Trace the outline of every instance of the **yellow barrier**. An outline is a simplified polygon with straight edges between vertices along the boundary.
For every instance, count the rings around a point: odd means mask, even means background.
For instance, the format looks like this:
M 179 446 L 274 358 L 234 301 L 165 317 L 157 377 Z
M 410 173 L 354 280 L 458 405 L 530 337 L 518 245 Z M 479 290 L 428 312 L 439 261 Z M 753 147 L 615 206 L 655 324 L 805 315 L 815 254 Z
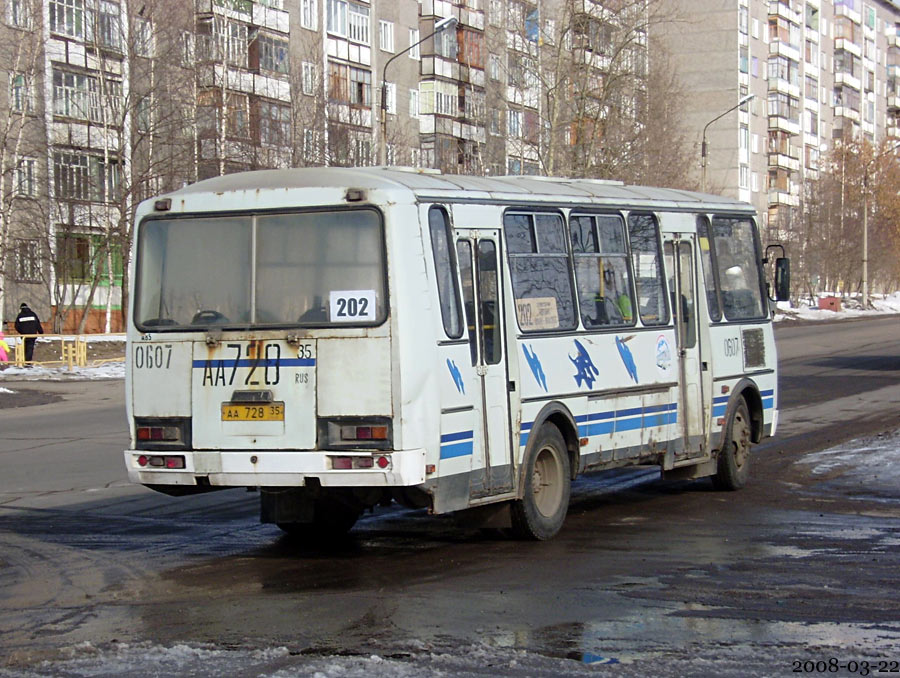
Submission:
M 90 335 L 50 335 L 44 334 L 34 335 L 13 335 L 7 339 L 16 339 L 13 362 L 18 368 L 27 365 L 49 366 L 67 366 L 70 371 L 77 367 L 88 367 L 87 346 Z M 24 340 L 28 338 L 39 338 L 45 340 L 60 340 L 60 356 L 59 360 L 31 361 L 25 361 L 25 345 Z M 102 359 L 91 361 L 95 364 L 105 364 L 111 362 L 120 362 L 124 360 L 124 355 L 122 358 Z

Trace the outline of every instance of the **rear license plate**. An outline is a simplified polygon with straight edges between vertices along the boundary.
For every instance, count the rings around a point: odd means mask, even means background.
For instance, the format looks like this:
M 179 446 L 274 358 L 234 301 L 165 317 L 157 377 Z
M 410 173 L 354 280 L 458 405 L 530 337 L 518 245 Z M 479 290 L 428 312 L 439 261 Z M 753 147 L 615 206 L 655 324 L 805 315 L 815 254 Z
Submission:
M 234 421 L 238 422 L 253 421 L 284 421 L 284 402 L 274 402 L 272 403 L 259 404 L 243 403 L 222 403 L 221 414 L 222 421 Z

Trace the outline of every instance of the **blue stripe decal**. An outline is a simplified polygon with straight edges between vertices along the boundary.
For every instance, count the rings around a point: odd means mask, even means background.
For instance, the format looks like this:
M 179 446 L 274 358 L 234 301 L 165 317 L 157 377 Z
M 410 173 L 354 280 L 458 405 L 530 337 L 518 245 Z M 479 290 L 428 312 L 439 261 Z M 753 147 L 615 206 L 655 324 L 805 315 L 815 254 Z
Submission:
M 774 389 L 767 389 L 769 390 L 764 390 L 760 392 L 761 397 L 772 396 L 774 395 Z
M 632 408 L 616 411 L 615 410 L 576 416 L 575 420 L 578 426 L 579 437 L 589 437 L 599 435 L 605 435 L 625 431 L 656 427 L 674 423 L 678 421 L 677 403 L 670 403 L 646 408 Z M 520 447 L 526 446 L 530 432 L 535 422 L 526 422 L 521 425 Z
M 455 441 L 471 439 L 473 438 L 474 434 L 472 430 L 467 431 L 461 431 L 461 432 L 445 434 L 441 436 L 441 444 Z
M 276 365 L 280 367 L 313 367 L 317 364 L 315 358 L 281 358 L 277 360 L 263 358 L 259 360 L 246 358 L 238 360 L 233 359 L 195 360 L 192 361 L 192 367 L 196 369 L 218 368 L 222 367 L 226 368 L 243 367 L 275 367 Z
M 441 436 L 440 459 L 446 459 L 464 456 L 472 456 L 474 448 L 474 430 L 469 430 L 445 434 Z
M 717 405 L 713 407 L 712 416 L 716 417 L 721 416 L 725 414 L 727 410 L 727 405 L 723 404 L 721 405 Z
M 774 407 L 774 398 L 763 398 L 762 402 L 764 410 L 765 409 L 773 409 Z
M 471 456 L 473 453 L 473 440 L 468 440 L 470 441 L 446 445 L 442 445 L 440 451 L 440 459 L 446 459 L 464 456 Z

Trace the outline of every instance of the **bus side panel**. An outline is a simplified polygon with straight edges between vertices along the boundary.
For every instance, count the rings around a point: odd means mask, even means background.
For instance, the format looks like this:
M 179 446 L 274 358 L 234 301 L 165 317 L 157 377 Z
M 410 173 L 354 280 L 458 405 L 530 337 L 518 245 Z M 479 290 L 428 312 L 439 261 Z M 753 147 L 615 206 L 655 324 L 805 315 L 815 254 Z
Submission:
M 439 376 L 440 410 L 441 408 L 439 452 L 435 461 L 438 476 L 434 496 L 434 512 L 439 513 L 467 508 L 472 496 L 483 494 L 486 488 L 485 464 L 481 401 L 480 379 L 471 363 L 469 344 L 457 343 L 438 347 L 437 355 L 438 361 L 436 372 Z
M 581 449 L 583 465 L 592 466 L 665 452 L 677 418 L 677 389 L 669 385 L 677 379 L 677 366 L 674 360 L 674 334 L 672 328 L 650 329 L 623 328 L 618 332 L 582 335 L 576 338 L 521 337 L 518 342 L 523 410 L 519 441 L 520 457 L 524 452 L 536 414 L 547 401 L 564 400 L 575 417 L 579 438 L 588 438 L 588 444 Z M 582 398 L 572 398 L 572 393 L 584 393 Z

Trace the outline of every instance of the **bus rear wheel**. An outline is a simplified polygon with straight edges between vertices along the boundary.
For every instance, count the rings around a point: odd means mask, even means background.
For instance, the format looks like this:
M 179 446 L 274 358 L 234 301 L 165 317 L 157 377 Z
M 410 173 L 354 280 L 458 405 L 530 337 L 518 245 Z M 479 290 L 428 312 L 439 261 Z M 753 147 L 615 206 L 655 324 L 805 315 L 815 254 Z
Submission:
M 723 446 L 718 455 L 717 473 L 712 477 L 713 486 L 719 490 L 735 490 L 743 488 L 746 484 L 749 477 L 750 463 L 751 433 L 749 411 L 745 401 L 741 399 L 736 406 L 732 414 L 725 432 Z
M 520 538 L 543 540 L 551 539 L 561 528 L 567 513 L 571 488 L 569 456 L 564 439 L 558 429 L 552 425 L 546 425 L 540 428 L 539 436 L 525 460 L 523 498 L 512 502 L 512 532 Z

